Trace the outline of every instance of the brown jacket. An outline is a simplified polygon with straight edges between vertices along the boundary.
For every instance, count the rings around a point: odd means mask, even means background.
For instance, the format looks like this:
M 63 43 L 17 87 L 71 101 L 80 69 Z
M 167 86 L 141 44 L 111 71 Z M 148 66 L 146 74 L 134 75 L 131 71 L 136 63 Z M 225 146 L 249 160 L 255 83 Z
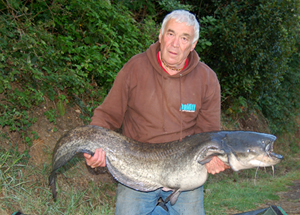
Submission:
M 112 88 L 102 104 L 96 109 L 92 118 L 91 124 L 115 130 L 123 125 L 122 130 L 124 135 L 141 142 L 157 143 L 177 140 L 189 135 L 197 133 L 220 130 L 220 86 L 216 74 L 205 64 L 199 61 L 198 54 L 193 50 L 189 55 L 189 64 L 184 70 L 175 75 L 171 76 L 164 71 L 158 63 L 156 55 L 161 45 L 157 42 L 150 46 L 146 52 L 133 56 L 124 66 L 118 74 Z

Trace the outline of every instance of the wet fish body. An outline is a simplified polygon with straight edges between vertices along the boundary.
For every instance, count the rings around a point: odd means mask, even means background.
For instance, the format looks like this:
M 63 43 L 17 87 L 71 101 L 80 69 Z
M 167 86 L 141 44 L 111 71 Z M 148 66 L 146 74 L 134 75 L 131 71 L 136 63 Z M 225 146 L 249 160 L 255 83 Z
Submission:
M 217 156 L 235 171 L 252 168 L 272 166 L 280 162 L 283 157 L 273 152 L 273 145 L 276 138 L 274 135 L 247 131 L 223 131 L 203 133 L 192 135 L 185 138 L 181 141 L 176 141 L 156 144 L 142 143 L 133 140 L 111 130 L 96 126 L 90 125 L 75 128 L 71 130 L 58 141 L 53 151 L 52 170 L 49 180 L 49 184 L 52 188 L 53 197 L 56 198 L 56 170 L 68 162 L 74 156 L 78 153 L 88 153 L 93 155 L 96 148 L 102 148 L 106 154 L 106 163 L 109 171 L 117 181 L 133 189 L 145 192 L 152 191 L 162 187 L 173 190 L 172 196 L 170 196 L 171 205 L 175 203 L 181 191 L 192 190 L 203 185 L 207 179 L 208 174 L 205 165 L 213 156 Z

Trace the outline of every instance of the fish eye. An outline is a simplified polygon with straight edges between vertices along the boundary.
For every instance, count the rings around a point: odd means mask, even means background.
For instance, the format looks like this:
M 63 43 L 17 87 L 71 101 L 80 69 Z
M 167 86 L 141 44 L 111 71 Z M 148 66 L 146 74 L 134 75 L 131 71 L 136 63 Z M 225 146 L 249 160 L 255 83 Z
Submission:
M 248 149 L 247 151 L 248 153 L 253 152 L 255 152 L 255 150 L 253 149 Z

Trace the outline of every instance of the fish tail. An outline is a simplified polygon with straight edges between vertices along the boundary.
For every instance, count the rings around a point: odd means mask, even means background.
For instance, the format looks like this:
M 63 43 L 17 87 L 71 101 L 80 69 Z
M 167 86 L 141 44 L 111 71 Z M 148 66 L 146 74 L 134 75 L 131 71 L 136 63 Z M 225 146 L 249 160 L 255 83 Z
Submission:
M 54 173 L 53 171 L 49 177 L 49 186 L 51 187 L 52 191 L 52 195 L 54 200 L 55 200 L 57 195 L 56 188 L 56 176 L 55 172 Z

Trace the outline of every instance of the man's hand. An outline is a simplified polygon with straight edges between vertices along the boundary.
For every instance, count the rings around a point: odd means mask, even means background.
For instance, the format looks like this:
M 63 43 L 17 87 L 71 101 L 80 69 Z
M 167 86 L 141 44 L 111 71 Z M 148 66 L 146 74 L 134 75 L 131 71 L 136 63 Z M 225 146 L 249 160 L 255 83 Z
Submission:
M 205 164 L 206 166 L 206 167 L 208 173 L 213 174 L 220 173 L 220 172 L 225 170 L 226 169 L 230 168 L 230 166 L 228 166 L 216 156 L 214 156 L 211 161 Z
M 95 150 L 95 153 L 92 157 L 90 154 L 84 153 L 83 154 L 84 157 L 88 166 L 90 166 L 92 168 L 100 167 L 104 167 L 106 166 L 105 153 L 101 148 L 99 148 Z

